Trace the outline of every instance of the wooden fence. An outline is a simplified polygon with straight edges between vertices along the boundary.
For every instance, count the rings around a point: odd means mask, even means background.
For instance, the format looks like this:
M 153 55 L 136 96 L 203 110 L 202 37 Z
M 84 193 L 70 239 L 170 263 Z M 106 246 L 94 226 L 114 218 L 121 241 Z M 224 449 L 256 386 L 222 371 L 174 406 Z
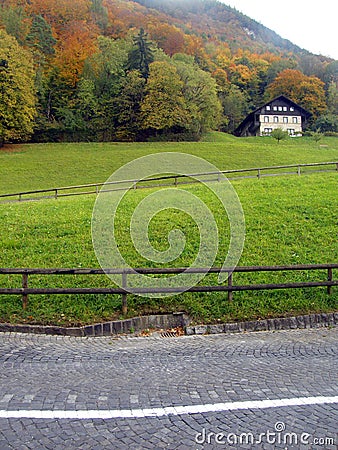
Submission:
M 53 188 L 19 192 L 10 194 L 0 194 L 0 203 L 4 203 L 10 201 L 18 201 L 39 200 L 51 198 L 57 199 L 59 198 L 79 195 L 98 194 L 103 186 L 105 186 L 104 192 L 123 190 L 132 185 L 134 189 L 169 186 L 176 186 L 180 184 L 185 184 L 196 183 L 195 177 L 207 177 L 204 182 L 220 181 L 222 173 L 230 179 L 249 178 L 255 178 L 259 179 L 263 177 L 271 176 L 290 175 L 294 174 L 299 175 L 306 173 L 319 172 L 338 171 L 338 161 L 331 162 L 285 165 L 267 167 L 240 169 L 236 169 L 214 172 L 195 173 L 182 175 L 169 175 L 139 180 L 125 180 L 103 183 L 83 184 L 83 185 L 59 187 Z
M 128 269 L 104 269 L 82 268 L 67 269 L 15 268 L 0 268 L 0 275 L 22 275 L 21 287 L 13 288 L 0 288 L 0 295 L 20 295 L 22 299 L 22 305 L 24 309 L 27 307 L 29 295 L 40 294 L 46 295 L 67 294 L 118 294 L 122 296 L 122 313 L 127 313 L 127 298 L 128 294 L 177 293 L 184 291 L 191 292 L 227 292 L 228 300 L 232 301 L 234 292 L 243 291 L 287 289 L 322 287 L 326 287 L 327 293 L 331 295 L 333 286 L 338 286 L 338 278 L 334 279 L 333 270 L 338 268 L 338 264 L 316 264 L 312 265 L 259 266 L 251 266 L 237 267 L 233 270 L 218 267 L 206 268 L 150 268 Z M 135 275 L 134 271 L 140 274 L 159 275 L 186 273 L 202 274 L 228 272 L 229 274 L 226 284 L 222 284 L 203 286 L 198 285 L 190 287 L 186 290 L 181 287 L 164 288 L 156 288 L 129 287 L 127 278 Z M 48 276 L 53 275 L 63 276 L 70 275 L 103 275 L 107 273 L 121 275 L 122 287 L 118 288 L 109 287 L 105 288 L 93 288 L 89 287 L 83 288 L 55 288 L 51 287 L 45 288 L 29 288 L 29 276 L 36 275 Z M 323 274 L 317 281 L 308 281 L 281 283 L 239 285 L 234 283 L 234 277 L 239 273 L 283 272 L 286 271 L 292 272 L 303 271 L 317 271 Z

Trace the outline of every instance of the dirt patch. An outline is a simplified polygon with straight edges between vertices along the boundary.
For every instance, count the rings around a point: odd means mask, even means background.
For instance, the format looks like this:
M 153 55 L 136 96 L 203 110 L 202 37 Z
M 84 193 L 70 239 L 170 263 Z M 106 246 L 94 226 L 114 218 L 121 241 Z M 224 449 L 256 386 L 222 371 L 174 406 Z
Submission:
M 4 146 L 2 147 L 0 147 L 0 153 L 21 153 L 23 150 L 21 145 L 17 144 L 4 144 Z

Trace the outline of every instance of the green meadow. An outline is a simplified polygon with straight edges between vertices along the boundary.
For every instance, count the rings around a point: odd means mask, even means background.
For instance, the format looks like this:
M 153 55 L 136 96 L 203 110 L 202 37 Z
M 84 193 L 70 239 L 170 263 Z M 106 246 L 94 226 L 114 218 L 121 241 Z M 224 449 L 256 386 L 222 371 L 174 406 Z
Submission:
M 186 152 L 206 159 L 222 170 L 241 168 L 330 161 L 338 161 L 338 138 L 325 138 L 318 144 L 309 138 L 293 139 L 279 143 L 269 138 L 238 139 L 230 136 L 211 132 L 202 143 L 75 144 L 50 144 L 14 146 L 0 151 L 0 192 L 5 193 L 105 181 L 118 167 L 135 158 L 160 151 Z M 240 179 L 231 181 L 243 207 L 246 225 L 245 245 L 239 265 L 269 265 L 333 263 L 338 261 L 338 188 L 338 172 L 329 172 L 256 179 Z M 42 267 L 46 268 L 99 267 L 92 245 L 91 222 L 95 194 L 54 200 L 0 204 L 0 267 Z M 330 297 L 324 288 L 301 289 L 234 293 L 233 302 L 229 303 L 225 293 L 182 294 L 160 299 L 128 295 L 128 316 L 159 312 L 186 311 L 196 323 L 215 323 L 222 321 L 274 317 L 314 312 L 325 312 L 338 310 L 338 290 L 333 287 Z M 30 296 L 28 308 L 23 311 L 20 297 L 1 295 L 0 300 L 0 318 L 1 322 L 76 325 L 121 318 L 121 296 L 105 295 Z M 178 258 L 164 265 L 168 267 L 187 267 L 192 264 L 200 245 L 198 227 L 185 212 L 169 209 L 159 213 L 149 224 L 149 239 L 155 250 L 164 251 L 168 248 L 168 236 L 171 230 L 178 229 L 184 234 L 186 241 L 185 249 Z M 129 225 L 135 207 L 150 194 L 161 195 L 161 189 L 152 188 L 128 192 L 121 204 L 116 217 L 116 233 L 123 256 L 132 267 L 162 267 L 143 258 L 135 249 L 129 234 Z M 229 226 L 227 218 L 216 197 L 208 187 L 196 184 L 178 187 L 203 200 L 213 214 L 219 230 L 219 244 L 214 266 L 222 265 L 228 248 L 229 240 Z M 104 275 L 87 277 L 83 276 L 30 276 L 30 287 L 111 287 L 113 282 Z M 296 281 L 311 281 L 316 275 L 304 272 L 284 273 L 234 274 L 234 283 L 266 283 Z M 1 287 L 20 287 L 21 276 L 0 276 Z M 207 275 L 199 284 L 213 284 L 218 281 L 216 275 Z M 320 276 L 325 280 L 327 275 L 323 272 Z
M 332 137 L 325 137 L 317 143 L 312 139 L 307 137 L 289 139 L 280 143 L 269 137 L 238 138 L 224 133 L 211 132 L 207 134 L 202 142 L 107 143 L 98 143 L 28 144 L 0 149 L 0 194 L 84 184 L 104 182 L 115 170 L 132 160 L 146 155 L 150 153 L 167 152 L 184 152 L 201 157 L 213 164 L 221 170 L 240 169 L 244 168 L 330 161 L 338 161 L 338 138 Z

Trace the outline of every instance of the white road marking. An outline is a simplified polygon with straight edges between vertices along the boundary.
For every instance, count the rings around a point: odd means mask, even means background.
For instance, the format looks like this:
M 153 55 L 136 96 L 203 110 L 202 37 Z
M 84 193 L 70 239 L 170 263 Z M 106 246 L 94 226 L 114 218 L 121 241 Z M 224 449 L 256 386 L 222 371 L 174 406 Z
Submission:
M 114 410 L 69 410 L 65 411 L 61 410 L 18 410 L 12 411 L 0 410 L 0 418 L 9 419 L 21 419 L 25 418 L 36 419 L 80 419 L 84 420 L 103 419 L 139 418 L 148 417 L 159 417 L 173 415 L 179 415 L 203 413 L 240 410 L 275 408 L 290 406 L 299 406 L 329 404 L 338 403 L 338 396 L 326 397 L 328 396 L 318 396 L 316 397 L 286 398 L 282 399 L 232 402 L 169 407 L 157 408 L 134 409 Z

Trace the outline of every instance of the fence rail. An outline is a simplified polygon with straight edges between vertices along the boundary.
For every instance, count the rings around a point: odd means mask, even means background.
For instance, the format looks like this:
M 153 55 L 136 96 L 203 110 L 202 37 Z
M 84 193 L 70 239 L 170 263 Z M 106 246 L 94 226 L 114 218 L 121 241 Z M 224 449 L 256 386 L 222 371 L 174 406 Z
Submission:
M 148 178 L 140 181 L 136 179 L 78 185 L 18 192 L 19 193 L 0 194 L 0 203 L 4 203 L 10 201 L 14 202 L 23 201 L 48 199 L 52 198 L 56 199 L 64 197 L 80 195 L 98 194 L 103 186 L 111 188 L 103 190 L 106 192 L 123 190 L 128 186 L 132 185 L 134 189 L 157 187 L 172 185 L 195 183 L 196 181 L 188 179 L 192 177 L 213 177 L 202 181 L 208 182 L 215 181 L 219 181 L 222 174 L 231 179 L 248 178 L 261 178 L 269 176 L 291 175 L 295 174 L 300 176 L 302 173 L 338 171 L 338 161 L 333 162 L 327 162 L 303 164 L 282 165 L 276 166 L 255 168 L 235 169 L 213 172 L 194 173 L 182 175 L 167 175 L 158 177 Z M 308 170 L 304 172 L 304 168 L 316 168 L 313 170 Z M 291 171 L 282 171 L 285 169 L 294 169 Z M 281 171 L 277 173 L 272 173 L 269 171 Z M 153 184 L 156 182 L 160 184 Z
M 153 268 L 125 269 L 113 269 L 75 268 L 71 269 L 65 268 L 54 269 L 28 268 L 0 268 L 0 275 L 22 275 L 21 287 L 15 288 L 0 288 L 0 295 L 21 295 L 23 309 L 27 308 L 29 295 L 40 294 L 44 295 L 71 294 L 118 294 L 122 296 L 122 313 L 127 313 L 127 294 L 177 293 L 183 291 L 192 292 L 227 292 L 229 302 L 233 300 L 233 292 L 244 291 L 286 289 L 321 287 L 326 287 L 328 295 L 332 295 L 332 286 L 338 286 L 338 279 L 333 278 L 333 270 L 338 268 L 338 264 L 293 265 L 275 266 L 246 266 L 230 269 L 217 267 L 207 268 Z M 194 273 L 198 274 L 217 273 L 225 272 L 229 273 L 227 284 L 203 286 L 194 286 L 187 289 L 183 287 L 158 287 L 152 288 L 132 287 L 128 286 L 128 277 L 135 275 L 135 271 L 139 274 L 159 275 L 164 274 Z M 108 273 L 122 276 L 122 288 L 115 288 L 111 287 L 105 288 L 32 288 L 28 287 L 29 276 L 34 275 L 103 275 Z M 234 277 L 236 273 L 261 272 L 282 272 L 285 271 L 324 271 L 326 275 L 326 280 L 320 279 L 313 281 L 258 284 L 242 285 L 234 284 Z

